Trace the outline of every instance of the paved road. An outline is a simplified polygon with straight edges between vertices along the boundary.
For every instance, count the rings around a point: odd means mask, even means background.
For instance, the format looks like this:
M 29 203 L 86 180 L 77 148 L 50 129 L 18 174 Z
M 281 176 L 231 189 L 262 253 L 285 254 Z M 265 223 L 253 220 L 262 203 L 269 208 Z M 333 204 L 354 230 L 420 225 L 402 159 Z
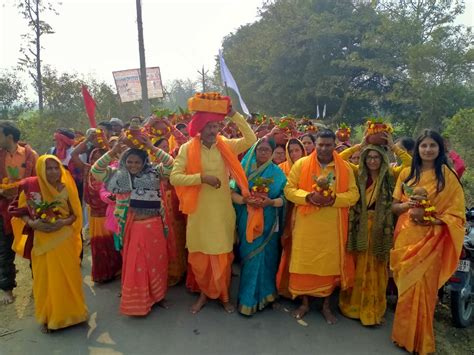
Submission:
M 387 314 L 387 325 L 379 328 L 364 328 L 358 322 L 340 317 L 338 324 L 331 326 L 326 325 L 316 306 L 304 319 L 308 326 L 301 325 L 286 311 L 296 306 L 290 302 L 283 302 L 283 310 L 265 310 L 250 318 L 236 314 L 226 315 L 218 303 L 210 303 L 197 315 L 193 316 L 187 310 L 197 296 L 187 293 L 183 285 L 170 288 L 167 299 L 173 304 L 169 311 L 156 307 L 146 318 L 133 318 L 122 316 L 118 313 L 119 300 L 118 295 L 120 286 L 118 281 L 104 285 L 93 285 L 89 281 L 90 264 L 83 268 L 84 276 L 84 287 L 91 316 L 89 323 L 47 335 L 42 334 L 34 318 L 29 316 L 2 327 L 20 331 L 0 338 L 0 354 L 66 354 L 70 355 L 83 354 L 273 354 L 404 354 L 390 342 L 390 331 L 393 314 Z M 238 280 L 234 277 L 232 291 L 235 300 Z

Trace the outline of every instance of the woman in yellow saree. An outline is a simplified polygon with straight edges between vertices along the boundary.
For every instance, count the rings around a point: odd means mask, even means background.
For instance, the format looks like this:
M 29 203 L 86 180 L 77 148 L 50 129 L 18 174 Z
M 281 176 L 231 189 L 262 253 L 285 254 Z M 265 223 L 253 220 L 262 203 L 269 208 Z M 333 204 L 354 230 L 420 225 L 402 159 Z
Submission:
M 404 168 L 411 166 L 412 159 L 409 154 L 395 145 L 391 136 L 387 134 L 387 146 L 402 162 L 402 166 L 394 167 L 390 166 L 387 150 L 380 146 L 361 144 L 348 149 L 338 154 L 347 161 L 356 152 L 360 152 L 360 165 L 350 164 L 356 176 L 360 192 L 360 199 L 350 212 L 350 221 L 348 249 L 353 254 L 356 265 L 354 287 L 340 292 L 339 307 L 342 313 L 347 317 L 354 319 L 359 319 L 364 326 L 380 325 L 384 323 L 384 315 L 386 311 L 386 292 L 388 281 L 388 267 L 389 253 L 392 246 L 394 221 L 391 209 L 393 191 L 397 177 Z
M 33 239 L 33 245 L 31 251 L 31 259 L 33 278 L 33 291 L 35 306 L 35 315 L 37 320 L 42 326 L 43 332 L 67 327 L 86 321 L 88 314 L 82 287 L 82 278 L 80 266 L 82 213 L 77 188 L 71 175 L 62 166 L 60 161 L 53 155 L 42 155 L 36 163 L 36 169 L 38 176 L 26 179 L 22 185 L 17 208 L 14 212 L 15 216 L 12 221 L 15 237 L 14 248 L 17 253 L 22 253 L 21 247 L 25 232 L 32 229 Z M 49 222 L 45 222 L 38 216 L 34 206 L 42 202 L 50 202 L 57 202 L 56 210 L 58 218 Z
M 447 164 L 443 140 L 439 134 L 430 130 L 425 130 L 417 140 L 411 169 L 406 169 L 401 172 L 394 191 L 393 212 L 399 216 L 394 235 L 395 241 L 390 256 L 390 264 L 399 293 L 392 334 L 392 340 L 399 346 L 410 352 L 422 354 L 433 353 L 435 349 L 433 321 L 438 289 L 446 282 L 456 269 L 461 251 L 464 235 L 465 211 L 463 189 L 456 175 Z M 431 218 L 415 213 L 412 209 L 418 205 L 413 197 L 414 188 L 423 187 L 428 193 L 428 200 L 435 208 L 435 215 Z

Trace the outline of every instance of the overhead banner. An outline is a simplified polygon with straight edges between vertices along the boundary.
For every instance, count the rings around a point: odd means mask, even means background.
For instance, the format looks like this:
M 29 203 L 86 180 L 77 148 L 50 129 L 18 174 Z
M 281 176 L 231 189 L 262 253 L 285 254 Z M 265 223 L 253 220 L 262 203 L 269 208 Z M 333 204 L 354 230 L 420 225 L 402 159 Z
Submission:
M 131 70 L 115 71 L 113 74 L 116 86 L 121 102 L 127 102 L 142 100 L 140 77 L 140 69 L 129 69 Z M 151 67 L 146 69 L 147 76 L 148 98 L 163 98 L 163 90 L 160 71 L 160 67 Z

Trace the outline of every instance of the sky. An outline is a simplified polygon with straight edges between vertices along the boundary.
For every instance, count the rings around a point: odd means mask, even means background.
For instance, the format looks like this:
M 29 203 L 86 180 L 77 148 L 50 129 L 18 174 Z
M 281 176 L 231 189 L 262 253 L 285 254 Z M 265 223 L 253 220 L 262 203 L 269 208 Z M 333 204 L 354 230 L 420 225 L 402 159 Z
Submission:
M 206 1 L 176 0 L 142 0 L 146 63 L 148 67 L 160 66 L 163 83 L 169 82 L 175 79 L 198 78 L 198 72 L 203 66 L 212 73 L 215 66 L 215 59 L 224 37 L 241 26 L 257 19 L 258 9 L 262 4 L 262 0 L 210 0 Z M 112 71 L 139 68 L 138 38 L 136 19 L 136 0 L 62 0 L 62 5 L 58 6 L 59 16 L 51 15 L 44 18 L 55 29 L 55 34 L 45 35 L 42 40 L 44 49 L 42 53 L 45 64 L 50 64 L 59 71 L 76 72 L 92 75 L 113 85 Z M 27 31 L 25 21 L 14 6 L 14 0 L 0 0 L 0 68 L 8 68 L 16 65 L 18 59 L 21 42 L 21 34 Z
M 263 0 L 142 0 L 142 5 L 146 61 L 148 67 L 160 66 L 163 84 L 175 79 L 198 78 L 198 71 L 204 66 L 211 74 L 214 69 L 215 58 L 225 36 L 237 30 L 240 26 L 256 21 L 258 17 L 258 8 L 262 6 Z M 76 72 L 94 77 L 114 85 L 112 71 L 139 68 L 139 62 L 135 0 L 61 0 L 61 5 L 57 6 L 60 16 L 50 15 L 44 18 L 54 28 L 55 34 L 43 36 L 43 64 L 49 64 L 60 72 Z M 0 69 L 11 68 L 15 66 L 20 55 L 21 35 L 27 31 L 25 20 L 20 16 L 14 5 L 17 0 L 0 0 Z M 466 12 L 458 18 L 458 22 L 470 26 L 474 26 L 474 0 L 466 0 Z

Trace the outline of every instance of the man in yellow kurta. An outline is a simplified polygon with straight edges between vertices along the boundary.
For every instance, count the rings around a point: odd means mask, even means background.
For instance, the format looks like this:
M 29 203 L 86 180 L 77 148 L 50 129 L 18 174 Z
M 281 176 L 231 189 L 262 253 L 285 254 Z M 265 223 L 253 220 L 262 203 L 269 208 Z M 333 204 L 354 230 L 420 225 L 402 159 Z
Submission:
M 228 155 L 234 155 L 234 163 L 238 163 L 236 156 L 246 150 L 256 142 L 256 137 L 242 115 L 232 110 L 228 115 L 237 126 L 244 137 L 236 139 L 228 139 L 218 135 L 220 127 L 217 116 L 210 114 L 195 115 L 189 126 L 189 132 L 191 136 L 197 138 L 181 146 L 172 171 L 170 179 L 171 184 L 175 186 L 180 202 L 180 209 L 188 215 L 186 235 L 186 242 L 189 253 L 188 260 L 192 273 L 201 292 L 199 299 L 191 308 L 191 313 L 197 313 L 204 306 L 208 299 L 220 299 L 226 311 L 233 312 L 233 307 L 230 302 L 228 289 L 230 285 L 233 243 L 236 217 L 232 204 L 229 183 L 229 170 L 233 170 L 229 163 Z M 188 209 L 187 202 L 194 206 Z
M 348 209 L 357 202 L 359 195 L 352 169 L 346 162 L 342 160 L 334 150 L 335 146 L 335 134 L 329 130 L 323 130 L 318 133 L 316 141 L 316 149 L 312 154 L 297 161 L 293 166 L 288 177 L 288 182 L 284 192 L 287 199 L 293 202 L 297 207 L 293 235 L 290 270 L 289 290 L 293 297 L 303 296 L 302 305 L 292 314 L 297 318 L 302 318 L 309 310 L 309 296 L 316 297 L 325 297 L 322 312 L 328 324 L 334 324 L 337 320 L 330 310 L 329 297 L 338 285 L 344 290 L 352 286 L 354 270 L 354 264 L 349 254 L 345 252 L 347 243 Z M 313 189 L 314 177 L 329 176 L 330 172 L 335 178 L 330 187 L 332 192 L 327 197 Z

